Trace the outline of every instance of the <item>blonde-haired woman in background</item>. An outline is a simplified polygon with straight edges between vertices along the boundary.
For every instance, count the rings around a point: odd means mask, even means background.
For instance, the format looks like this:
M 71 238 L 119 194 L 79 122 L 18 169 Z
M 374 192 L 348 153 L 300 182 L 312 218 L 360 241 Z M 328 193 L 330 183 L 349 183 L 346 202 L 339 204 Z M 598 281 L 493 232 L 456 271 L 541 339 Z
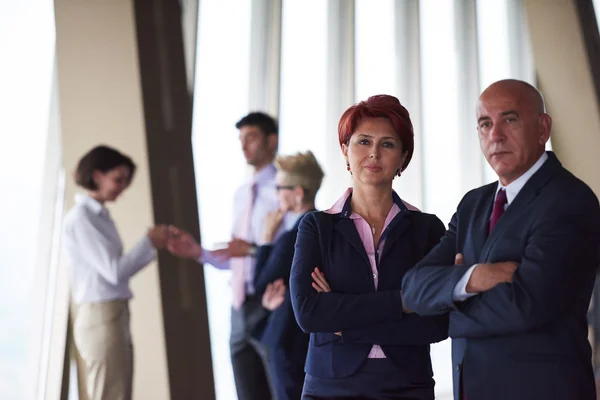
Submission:
M 315 209 L 315 198 L 325 175 L 311 151 L 293 155 L 279 156 L 274 163 L 277 169 L 276 180 L 280 209 L 267 216 L 263 232 L 263 244 L 256 249 L 256 269 L 254 283 L 257 296 L 262 294 L 262 303 L 265 308 L 272 311 L 267 319 L 253 335 L 268 348 L 269 371 L 275 390 L 277 400 L 291 399 L 298 400 L 301 396 L 305 376 L 304 367 L 308 346 L 309 336 L 298 327 L 293 313 L 288 285 L 294 253 L 294 249 L 300 221 L 305 214 Z M 246 255 L 251 244 L 235 238 L 228 246 L 228 256 L 233 257 Z M 296 222 L 291 229 L 284 233 L 273 243 L 275 234 L 279 228 L 286 213 L 290 213 L 295 216 Z

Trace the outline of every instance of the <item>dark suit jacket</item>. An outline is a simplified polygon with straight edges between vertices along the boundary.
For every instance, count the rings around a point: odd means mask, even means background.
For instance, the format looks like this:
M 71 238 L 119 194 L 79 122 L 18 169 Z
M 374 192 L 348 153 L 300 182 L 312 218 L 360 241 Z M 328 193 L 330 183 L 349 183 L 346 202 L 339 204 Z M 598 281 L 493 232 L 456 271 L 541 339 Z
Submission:
M 297 223 L 288 231 L 282 234 L 273 245 L 260 246 L 257 251 L 256 258 L 256 266 L 254 282 L 256 293 L 261 297 L 268 284 L 282 277 L 286 286 L 284 302 L 275 310 L 271 312 L 266 323 L 255 332 L 255 336 L 264 344 L 285 349 L 299 348 L 293 345 L 302 339 L 308 341 L 308 337 L 298 326 L 294 317 L 289 292 L 289 279 L 294 253 L 294 247 L 298 231 L 298 227 L 302 218 L 300 217 Z M 304 359 L 306 354 L 297 355 Z
M 351 376 L 358 370 L 367 357 L 373 344 L 379 344 L 388 358 L 405 373 L 409 382 L 431 382 L 432 371 L 428 344 L 443 340 L 447 337 L 447 316 L 425 317 L 402 313 L 401 283 L 403 275 L 437 244 L 445 229 L 443 224 L 436 216 L 407 210 L 399 198 L 394 194 L 401 211 L 392 221 L 384 233 L 387 237 L 378 267 L 380 284 L 376 292 L 370 262 L 350 214 L 350 196 L 340 214 L 317 212 L 307 214 L 300 223 L 290 282 L 293 309 L 298 323 L 303 330 L 311 334 L 305 372 L 314 376 L 326 378 L 339 378 Z M 311 273 L 317 265 L 323 272 L 333 292 L 327 293 L 317 293 L 312 287 Z M 342 337 L 334 334 L 342 331 Z
M 455 375 L 455 398 L 458 399 L 458 382 L 460 369 L 467 399 L 505 400 L 534 399 L 595 399 L 594 380 L 591 361 L 591 350 L 587 338 L 586 314 L 590 301 L 596 269 L 599 265 L 600 211 L 598 201 L 591 189 L 563 168 L 553 153 L 549 152 L 549 158 L 524 186 L 497 223 L 489 238 L 487 232 L 497 182 L 468 192 L 459 205 L 446 234 L 438 246 L 405 276 L 403 287 L 404 301 L 408 307 L 424 315 L 434 315 L 451 311 L 449 333 L 453 339 L 453 359 Z M 451 298 L 454 288 L 469 267 L 477 263 L 491 263 L 512 260 L 520 263 L 511 283 L 502 284 L 456 305 Z M 456 252 L 463 252 L 465 265 L 452 266 Z

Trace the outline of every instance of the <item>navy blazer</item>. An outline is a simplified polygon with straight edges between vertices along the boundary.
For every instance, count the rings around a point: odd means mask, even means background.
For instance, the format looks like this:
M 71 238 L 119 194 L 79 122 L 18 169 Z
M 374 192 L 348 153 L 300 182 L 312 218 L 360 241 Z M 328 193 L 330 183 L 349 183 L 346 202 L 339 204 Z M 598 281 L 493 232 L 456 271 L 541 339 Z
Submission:
M 326 378 L 341 378 L 353 375 L 365 360 L 374 344 L 380 345 L 387 357 L 404 372 L 411 383 L 431 383 L 432 371 L 428 344 L 447 339 L 448 316 L 424 317 L 413 314 L 404 314 L 402 310 L 401 284 L 404 274 L 438 243 L 445 230 L 443 223 L 433 215 L 408 210 L 394 192 L 394 200 L 401 210 L 384 231 L 386 241 L 378 264 L 379 282 L 376 292 L 369 259 L 351 216 L 349 197 L 341 213 L 335 214 L 316 212 L 307 214 L 300 223 L 290 281 L 290 289 L 295 316 L 300 327 L 311 334 L 305 371 L 310 375 Z M 324 274 L 332 290 L 328 293 L 318 293 L 312 287 L 311 273 L 318 266 Z M 342 332 L 341 338 L 334 332 Z
M 548 152 L 549 158 L 524 186 L 499 220 L 488 238 L 487 230 L 498 183 L 486 185 L 466 194 L 453 217 L 448 230 L 438 246 L 405 276 L 403 287 L 404 301 L 408 307 L 424 315 L 433 315 L 451 310 L 449 333 L 453 339 L 453 351 L 455 398 L 459 400 L 458 387 L 460 370 L 467 399 L 505 400 L 534 399 L 596 399 L 586 316 L 599 260 L 598 253 L 600 238 L 600 208 L 596 197 L 589 187 L 563 168 L 552 152 Z M 492 263 L 512 260 L 520 263 L 511 283 L 500 284 L 463 302 L 455 303 L 451 299 L 454 288 L 468 268 L 477 263 Z M 457 252 L 464 254 L 465 265 L 452 266 Z
M 291 348 L 296 348 L 295 343 L 300 340 L 308 341 L 308 337 L 298 326 L 294 317 L 289 292 L 289 279 L 294 253 L 294 248 L 301 216 L 294 226 L 289 230 L 283 233 L 273 245 L 260 246 L 257 250 L 254 283 L 256 293 L 260 296 L 264 293 L 268 284 L 280 278 L 284 280 L 286 290 L 284 301 L 277 309 L 270 313 L 267 321 L 259 327 L 253 335 L 266 345 L 279 347 L 284 349 Z

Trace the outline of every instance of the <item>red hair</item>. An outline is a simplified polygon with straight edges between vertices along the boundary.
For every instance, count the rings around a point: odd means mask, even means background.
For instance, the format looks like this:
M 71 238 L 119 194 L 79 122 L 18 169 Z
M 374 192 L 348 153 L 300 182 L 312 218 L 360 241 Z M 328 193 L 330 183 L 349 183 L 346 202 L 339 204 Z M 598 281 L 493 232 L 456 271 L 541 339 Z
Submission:
M 353 105 L 346 110 L 340 119 L 338 126 L 338 130 L 340 146 L 348 143 L 362 119 L 367 118 L 385 118 L 390 121 L 397 135 L 401 141 L 403 150 L 408 153 L 401 170 L 404 171 L 408 165 L 412 157 L 414 150 L 414 135 L 413 128 L 409 113 L 396 97 L 389 95 L 376 95 L 370 97 L 366 100 Z

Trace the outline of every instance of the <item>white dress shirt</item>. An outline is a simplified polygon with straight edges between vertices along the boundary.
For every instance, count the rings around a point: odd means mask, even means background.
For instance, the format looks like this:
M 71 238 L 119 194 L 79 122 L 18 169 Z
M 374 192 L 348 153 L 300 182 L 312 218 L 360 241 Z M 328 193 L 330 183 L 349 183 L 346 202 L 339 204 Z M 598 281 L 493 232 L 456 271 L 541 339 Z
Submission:
M 505 211 L 512 202 L 530 178 L 538 171 L 548 158 L 548 154 L 544 152 L 538 161 L 526 172 L 508 185 L 504 186 L 499 182 L 496 190 L 496 194 L 502 189 L 506 190 L 507 202 L 505 206 Z M 459 281 L 455 287 L 453 293 L 453 301 L 463 301 L 477 294 L 476 292 L 472 293 L 467 293 L 466 288 L 471 275 L 478 264 L 475 264 L 467 270 L 467 271 Z
M 240 231 L 240 226 L 245 208 L 249 202 L 250 189 L 251 185 L 256 184 L 256 196 L 250 219 L 250 228 L 248 236 L 246 240 L 251 243 L 261 244 L 261 241 L 265 219 L 268 214 L 279 209 L 279 202 L 275 183 L 276 169 L 273 164 L 269 164 L 254 175 L 253 179 L 240 187 L 235 193 L 233 205 L 233 217 L 232 237 L 239 237 L 236 233 Z M 202 255 L 198 261 L 202 263 L 208 263 L 219 269 L 230 269 L 229 261 L 223 261 L 214 256 L 212 252 L 204 249 L 202 249 Z M 282 225 L 276 234 L 274 240 L 284 232 L 292 227 L 296 221 L 297 215 L 288 212 L 284 217 Z M 252 256 L 252 273 L 247 276 L 246 285 L 247 294 L 254 294 L 253 281 L 249 278 L 254 276 L 255 259 Z
M 75 205 L 66 215 L 64 220 L 63 241 L 64 248 L 71 268 L 71 282 L 73 299 L 76 304 L 111 301 L 132 298 L 132 293 L 129 286 L 129 279 L 155 258 L 155 249 L 146 234 L 128 253 L 123 254 L 123 246 L 115 225 L 110 216 L 108 211 L 101 203 L 86 195 L 78 194 L 75 198 Z

